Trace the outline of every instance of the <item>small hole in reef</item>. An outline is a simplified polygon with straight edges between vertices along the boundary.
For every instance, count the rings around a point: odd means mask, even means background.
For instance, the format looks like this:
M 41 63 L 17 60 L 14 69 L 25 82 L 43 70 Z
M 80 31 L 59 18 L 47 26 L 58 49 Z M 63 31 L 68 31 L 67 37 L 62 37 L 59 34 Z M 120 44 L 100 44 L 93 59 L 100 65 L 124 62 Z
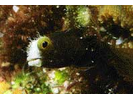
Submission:
M 129 28 L 125 27 L 122 27 L 120 23 L 116 23 L 114 22 L 112 17 L 110 18 L 107 19 L 109 20 L 105 20 L 101 25 L 101 27 L 103 27 L 106 31 L 107 32 L 103 32 L 103 33 L 107 33 L 114 36 L 115 37 L 119 38 L 121 36 L 124 38 L 128 38 L 130 36 L 130 32 Z M 102 34 L 102 32 L 100 33 Z

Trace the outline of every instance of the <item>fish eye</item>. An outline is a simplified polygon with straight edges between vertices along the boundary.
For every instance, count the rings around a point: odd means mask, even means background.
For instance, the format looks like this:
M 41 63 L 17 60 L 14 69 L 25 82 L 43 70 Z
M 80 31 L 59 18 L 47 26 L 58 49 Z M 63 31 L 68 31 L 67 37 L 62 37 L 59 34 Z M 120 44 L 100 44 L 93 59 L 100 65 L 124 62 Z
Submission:
M 48 37 L 44 36 L 42 38 L 41 36 L 38 40 L 37 45 L 40 50 L 45 50 L 51 47 L 52 44 L 50 39 Z
M 49 42 L 45 41 L 42 43 L 42 47 L 44 48 L 47 47 L 48 43 Z

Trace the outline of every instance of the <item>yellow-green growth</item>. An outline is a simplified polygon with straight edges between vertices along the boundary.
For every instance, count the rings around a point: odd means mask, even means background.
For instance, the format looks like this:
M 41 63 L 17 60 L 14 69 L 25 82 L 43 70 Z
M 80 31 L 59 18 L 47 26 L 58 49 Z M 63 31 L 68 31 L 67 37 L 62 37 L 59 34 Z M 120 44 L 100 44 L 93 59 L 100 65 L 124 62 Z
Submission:
M 80 5 L 82 6 L 66 6 L 67 11 L 66 15 L 67 19 L 66 20 L 68 25 L 69 22 L 69 27 L 84 27 L 88 25 L 89 25 L 90 19 L 90 12 L 87 6 L 86 6 Z
M 64 71 L 56 71 L 55 74 L 55 80 L 56 80 L 58 84 L 63 84 L 61 83 L 65 82 L 65 80 L 68 80 L 69 76 L 67 72 L 65 71 L 67 70 L 62 70 Z

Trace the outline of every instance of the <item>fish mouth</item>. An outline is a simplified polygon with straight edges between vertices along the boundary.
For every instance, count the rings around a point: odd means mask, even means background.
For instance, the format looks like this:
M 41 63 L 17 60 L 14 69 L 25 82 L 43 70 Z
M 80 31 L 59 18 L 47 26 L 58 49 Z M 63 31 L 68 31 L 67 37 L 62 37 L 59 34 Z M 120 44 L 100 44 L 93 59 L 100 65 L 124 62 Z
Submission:
M 34 61 L 42 58 L 35 58 L 27 60 L 27 62 Z
M 28 64 L 28 66 L 30 66 L 41 67 L 42 66 L 42 62 L 41 58 L 35 58 L 27 60 Z

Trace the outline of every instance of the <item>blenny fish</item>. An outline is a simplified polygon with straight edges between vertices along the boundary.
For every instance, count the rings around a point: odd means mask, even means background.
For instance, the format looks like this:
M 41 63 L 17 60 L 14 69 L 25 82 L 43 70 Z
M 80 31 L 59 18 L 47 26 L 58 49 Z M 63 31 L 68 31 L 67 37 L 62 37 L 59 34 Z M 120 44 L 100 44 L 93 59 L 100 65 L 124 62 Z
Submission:
M 117 50 L 117 49 L 112 47 L 108 44 L 99 40 L 96 36 L 93 36 L 88 34 L 88 30 L 83 28 L 79 28 L 77 29 L 72 29 L 65 31 L 52 33 L 46 36 L 40 36 L 34 40 L 31 41 L 27 49 L 27 57 L 28 65 L 31 66 L 39 67 L 56 68 L 68 66 L 70 66 L 72 65 L 76 67 L 89 67 L 87 68 L 94 66 L 100 70 L 101 70 L 101 73 L 105 74 L 109 72 L 109 69 L 112 69 L 116 71 L 116 73 L 123 77 L 125 80 L 129 81 L 133 81 L 133 62 L 132 57 L 131 55 L 126 53 L 121 50 Z
M 29 66 L 35 66 L 39 67 L 41 66 L 50 67 L 61 67 L 71 65 L 81 65 L 83 60 L 83 63 L 86 63 L 86 60 L 90 58 L 88 52 L 87 52 L 89 48 L 87 47 L 90 46 L 86 44 L 86 39 L 82 39 L 84 38 L 82 35 L 84 30 L 78 29 L 74 29 L 72 30 L 68 30 L 63 32 L 59 32 L 53 33 L 48 36 L 38 36 L 40 37 L 32 41 L 31 42 L 27 50 L 27 54 L 28 56 L 27 58 Z

